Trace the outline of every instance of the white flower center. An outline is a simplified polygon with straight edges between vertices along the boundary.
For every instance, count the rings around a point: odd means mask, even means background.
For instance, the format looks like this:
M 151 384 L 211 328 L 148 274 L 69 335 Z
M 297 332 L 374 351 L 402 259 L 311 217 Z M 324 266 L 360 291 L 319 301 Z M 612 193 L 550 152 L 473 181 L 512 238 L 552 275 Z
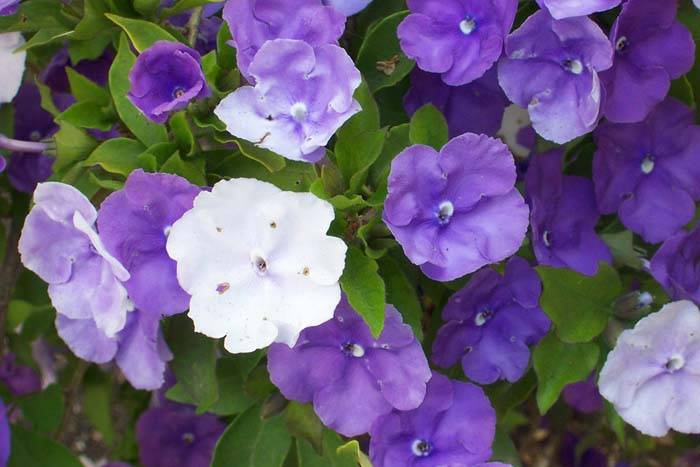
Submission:
M 545 230 L 542 235 L 542 239 L 545 246 L 550 247 L 551 245 L 552 239 L 552 235 L 550 231 L 549 230 Z
M 308 114 L 307 106 L 302 102 L 297 102 L 291 106 L 290 110 L 290 114 L 295 120 L 300 121 L 305 120 Z
M 194 434 L 189 432 L 187 432 L 182 435 L 182 441 L 186 444 L 188 445 L 193 443 L 195 438 Z
M 267 262 L 260 254 L 255 253 L 251 255 L 251 262 L 254 269 L 259 275 L 265 275 L 268 270 L 268 266 Z
M 418 457 L 425 457 L 429 455 L 432 450 L 432 447 L 430 443 L 426 441 L 420 439 L 416 439 L 412 444 L 411 448 L 414 455 Z
M 644 174 L 650 174 L 653 170 L 655 165 L 654 158 L 651 156 L 646 156 L 642 161 L 642 162 L 640 166 L 641 170 Z
M 478 313 L 475 317 L 474 321 L 477 326 L 481 326 L 485 324 L 493 315 L 493 311 L 487 309 Z
M 583 65 L 581 61 L 577 59 L 572 59 L 574 60 L 569 59 L 571 60 L 565 60 L 563 63 L 564 68 L 570 72 L 577 75 L 581 74 L 583 71 Z
M 615 47 L 618 52 L 620 52 L 624 51 L 627 47 L 629 43 L 628 39 L 624 36 L 621 36 L 616 42 Z
M 666 362 L 665 367 L 668 371 L 672 373 L 679 370 L 683 368 L 685 364 L 684 358 L 680 355 L 675 355 Z
M 356 358 L 360 358 L 364 356 L 365 352 L 364 348 L 360 345 L 355 343 L 347 343 L 342 346 L 343 351 L 347 354 L 352 356 Z
M 468 16 L 460 22 L 459 25 L 461 32 L 465 35 L 470 35 L 476 28 L 476 22 L 473 17 Z
M 437 216 L 441 224 L 445 224 L 449 222 L 454 212 L 454 208 L 453 204 L 449 201 L 444 201 L 439 204 L 438 209 Z

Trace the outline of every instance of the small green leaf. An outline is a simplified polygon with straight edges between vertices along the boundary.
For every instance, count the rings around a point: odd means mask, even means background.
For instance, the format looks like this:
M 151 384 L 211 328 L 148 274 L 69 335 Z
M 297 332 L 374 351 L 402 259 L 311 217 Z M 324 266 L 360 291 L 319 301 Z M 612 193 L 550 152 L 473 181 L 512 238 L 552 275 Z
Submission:
M 196 185 L 203 186 L 207 185 L 204 173 L 204 160 L 191 160 L 193 159 L 184 160 L 180 157 L 179 152 L 176 152 L 161 166 L 160 171 L 165 173 L 169 173 L 181 176 Z
M 57 172 L 67 168 L 76 162 L 85 159 L 94 149 L 99 144 L 96 140 L 90 136 L 83 130 L 65 121 L 61 123 L 59 131 L 53 136 L 57 146 L 57 159 L 54 165 L 54 170 Z
M 345 268 L 340 281 L 341 286 L 347 297 L 350 304 L 364 319 L 375 337 L 380 335 L 384 325 L 385 291 L 385 286 L 384 282 L 378 273 L 378 266 L 376 261 L 368 257 L 360 249 L 350 246 L 347 253 Z
M 72 93 L 78 102 L 92 102 L 101 106 L 106 106 L 110 104 L 111 100 L 108 91 L 91 80 L 80 74 L 71 67 L 66 67 L 66 72 Z
M 124 30 L 127 34 L 132 43 L 140 54 L 158 41 L 163 40 L 167 41 L 178 42 L 177 39 L 168 32 L 152 22 L 136 19 L 122 17 L 112 14 L 106 13 L 105 16 Z
M 313 407 L 309 404 L 301 404 L 297 402 L 291 401 L 285 410 L 283 416 L 289 432 L 298 439 L 307 440 L 319 454 L 323 452 L 323 425 L 314 412 Z
M 415 288 L 407 276 L 395 260 L 388 256 L 385 256 L 379 260 L 380 271 L 386 287 L 386 302 L 395 306 L 402 315 L 405 323 L 409 324 L 418 340 L 422 341 L 423 337 L 423 333 L 421 321 L 423 311 Z
M 8 467 L 50 466 L 53 467 L 82 467 L 81 463 L 71 452 L 67 447 L 52 440 L 42 435 L 26 429 L 18 425 L 12 425 L 10 457 Z
M 52 433 L 60 424 L 64 410 L 64 399 L 61 387 L 56 384 L 52 384 L 41 391 L 37 393 L 30 394 L 22 398 L 19 403 L 22 413 L 32 424 L 34 430 L 46 434 Z
M 217 443 L 212 460 L 211 467 L 282 467 L 291 445 L 292 439 L 281 416 L 275 416 L 265 419 L 261 418 L 261 405 L 256 405 L 240 415 L 230 424 Z
M 350 455 L 353 460 L 355 461 L 357 466 L 362 467 L 372 467 L 371 463 L 367 456 L 362 451 L 357 440 L 352 440 L 337 448 L 336 452 L 339 455 L 345 456 Z
M 422 144 L 430 146 L 439 151 L 449 140 L 448 126 L 444 116 L 436 107 L 431 104 L 426 104 L 415 112 L 410 121 L 409 139 L 412 144 Z
M 134 170 L 140 166 L 138 158 L 146 149 L 140 142 L 132 139 L 124 138 L 115 138 L 104 142 L 94 150 L 84 163 L 85 166 L 93 166 L 98 165 L 108 172 L 122 175 L 126 177 Z
M 260 163 L 271 172 L 275 172 L 283 169 L 286 164 L 285 158 L 269 150 L 257 146 L 247 141 L 240 139 L 235 139 L 234 141 L 237 145 L 244 156 L 256 161 Z
M 321 442 L 320 450 L 315 448 L 305 440 L 298 438 L 296 442 L 298 466 L 301 467 L 358 467 L 358 455 L 352 448 L 348 449 L 342 449 L 342 440 L 339 435 L 328 429 L 322 431 L 320 438 Z
M 378 107 L 372 95 L 366 82 L 364 80 L 354 94 L 354 98 L 360 103 L 362 110 L 349 119 L 339 130 L 337 134 L 338 139 L 346 139 L 353 140 L 356 136 L 372 130 L 378 130 L 380 126 L 380 116 Z
M 536 268 L 543 282 L 543 291 L 540 303 L 543 309 L 553 322 L 558 336 L 565 342 L 571 343 L 588 342 L 600 334 L 605 328 L 611 315 L 613 302 L 621 292 L 621 283 L 617 272 L 609 264 L 601 262 L 597 274 L 592 277 L 583 275 L 568 269 L 564 269 L 541 266 Z
M 618 233 L 602 233 L 600 236 L 610 249 L 614 259 L 614 263 L 616 267 L 626 266 L 638 270 L 642 269 L 643 264 L 642 259 L 643 256 L 636 251 L 634 245 L 634 234 L 630 231 L 626 230 Z
M 568 344 L 559 340 L 554 333 L 550 333 L 538 344 L 533 353 L 533 364 L 538 380 L 536 399 L 540 413 L 544 414 L 554 405 L 563 389 L 566 385 L 586 379 L 597 364 L 600 351 L 599 347 L 594 343 Z
M 103 0 L 85 0 L 83 17 L 75 28 L 74 38 L 80 41 L 90 42 L 100 33 L 107 29 L 114 28 L 113 24 L 106 18 L 105 14 L 109 9 Z
M 384 130 L 369 130 L 363 133 L 357 134 L 350 138 L 345 137 L 339 138 L 335 146 L 335 154 L 338 167 L 348 186 L 348 193 L 356 193 L 364 182 L 370 167 L 377 159 L 381 153 L 386 135 Z
M 95 366 L 91 366 L 88 370 L 85 376 L 83 387 L 83 395 L 82 402 L 83 410 L 93 426 L 98 430 L 107 446 L 113 446 L 116 436 L 112 418 L 112 388 L 109 377 Z
M 108 110 L 93 102 L 77 102 L 71 106 L 62 113 L 56 117 L 57 122 L 67 122 L 79 128 L 87 128 L 98 129 L 104 131 L 108 131 L 115 125 L 115 120 Z
M 398 154 L 411 145 L 409 137 L 410 125 L 407 123 L 390 128 L 388 132 L 380 155 L 370 169 L 369 179 L 373 186 L 379 186 L 386 183 L 390 169 L 391 162 Z
M 186 112 L 182 111 L 175 114 L 171 117 L 169 122 L 175 141 L 180 149 L 181 153 L 186 156 L 190 156 L 194 154 L 196 150 L 195 139 L 186 116 Z

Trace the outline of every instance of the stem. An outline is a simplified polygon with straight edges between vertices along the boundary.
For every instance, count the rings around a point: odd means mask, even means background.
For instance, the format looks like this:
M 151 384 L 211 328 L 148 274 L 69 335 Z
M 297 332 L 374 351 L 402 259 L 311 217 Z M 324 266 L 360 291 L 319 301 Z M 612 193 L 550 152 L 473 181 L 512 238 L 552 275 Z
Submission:
M 195 46 L 198 32 L 199 23 L 200 23 L 203 11 L 203 7 L 201 6 L 193 9 L 189 20 L 187 24 L 188 36 L 188 42 L 191 48 Z
M 5 256 L 0 271 L 0 356 L 5 355 L 6 325 L 6 319 L 12 294 L 21 269 L 20 258 L 18 250 L 18 242 L 21 234 L 21 230 L 23 222 L 20 216 L 15 215 L 12 219 L 9 233 L 7 239 Z
M 45 143 L 18 140 L 9 138 L 2 134 L 0 134 L 0 148 L 14 152 L 35 153 L 42 153 L 49 149 L 49 145 Z
M 61 421 L 53 436 L 54 439 L 59 441 L 66 428 L 71 417 L 73 405 L 77 396 L 79 387 L 90 364 L 89 362 L 83 360 L 79 360 L 74 372 L 69 386 L 66 390 L 65 399 L 64 410 Z

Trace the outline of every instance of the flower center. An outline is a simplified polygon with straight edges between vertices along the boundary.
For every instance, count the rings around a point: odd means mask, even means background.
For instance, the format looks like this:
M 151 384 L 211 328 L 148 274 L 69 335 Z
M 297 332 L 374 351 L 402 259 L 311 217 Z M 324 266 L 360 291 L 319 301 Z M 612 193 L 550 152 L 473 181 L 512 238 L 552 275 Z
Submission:
M 181 98 L 185 93 L 185 92 L 184 88 L 180 87 L 176 87 L 172 92 L 172 96 L 175 98 Z
M 629 43 L 628 39 L 624 36 L 621 36 L 616 42 L 615 47 L 618 52 L 622 52 L 628 47 Z
M 642 160 L 640 167 L 641 171 L 645 174 L 649 174 L 653 171 L 655 164 L 653 156 L 649 155 Z
M 251 259 L 252 265 L 255 271 L 260 275 L 265 275 L 268 270 L 268 265 L 265 259 L 261 256 L 257 254 L 252 254 Z
M 364 356 L 365 352 L 364 348 L 360 345 L 355 343 L 347 343 L 342 346 L 343 352 L 356 358 L 360 358 Z
M 583 65 L 581 61 L 577 59 L 568 59 L 563 62 L 562 66 L 568 71 L 574 74 L 578 75 L 583 72 Z
M 545 245 L 545 246 L 550 247 L 552 242 L 552 234 L 549 230 L 545 230 L 542 235 L 542 240 Z
M 651 305 L 653 302 L 653 297 L 649 292 L 645 291 L 644 291 L 640 293 L 639 293 L 636 305 L 635 304 L 635 309 L 637 310 L 641 310 L 641 309 Z
M 439 220 L 441 224 L 448 224 L 454 212 L 454 208 L 453 204 L 449 201 L 444 201 L 439 204 L 438 209 L 436 215 Z
M 189 432 L 187 432 L 182 435 L 182 441 L 187 445 L 189 445 L 193 443 L 195 438 L 194 434 Z
M 668 360 L 665 365 L 666 370 L 672 373 L 679 370 L 683 368 L 685 364 L 685 361 L 683 357 L 679 355 L 675 355 Z
M 299 102 L 292 105 L 290 109 L 290 114 L 295 120 L 300 121 L 305 120 L 308 114 L 307 108 L 305 104 L 301 102 Z
M 485 309 L 477 314 L 474 319 L 475 323 L 477 326 L 481 326 L 485 324 L 493 315 L 493 311 L 489 309 Z
M 425 457 L 429 455 L 432 450 L 431 444 L 425 440 L 417 439 L 412 444 L 412 451 L 415 456 L 420 457 Z
M 477 25 L 475 19 L 470 16 L 466 16 L 459 24 L 461 32 L 465 35 L 469 35 L 475 30 Z

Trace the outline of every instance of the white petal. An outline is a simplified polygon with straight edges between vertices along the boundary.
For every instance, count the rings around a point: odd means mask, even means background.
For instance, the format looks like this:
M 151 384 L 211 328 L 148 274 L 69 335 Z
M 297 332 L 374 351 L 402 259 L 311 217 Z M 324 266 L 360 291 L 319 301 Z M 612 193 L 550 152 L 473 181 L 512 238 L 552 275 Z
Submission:
M 0 69 L 2 69 L 2 77 L 0 83 L 0 103 L 10 103 L 17 93 L 21 84 L 25 68 L 26 51 L 14 53 L 15 50 L 25 43 L 23 36 L 18 32 L 4 33 L 0 35 Z

